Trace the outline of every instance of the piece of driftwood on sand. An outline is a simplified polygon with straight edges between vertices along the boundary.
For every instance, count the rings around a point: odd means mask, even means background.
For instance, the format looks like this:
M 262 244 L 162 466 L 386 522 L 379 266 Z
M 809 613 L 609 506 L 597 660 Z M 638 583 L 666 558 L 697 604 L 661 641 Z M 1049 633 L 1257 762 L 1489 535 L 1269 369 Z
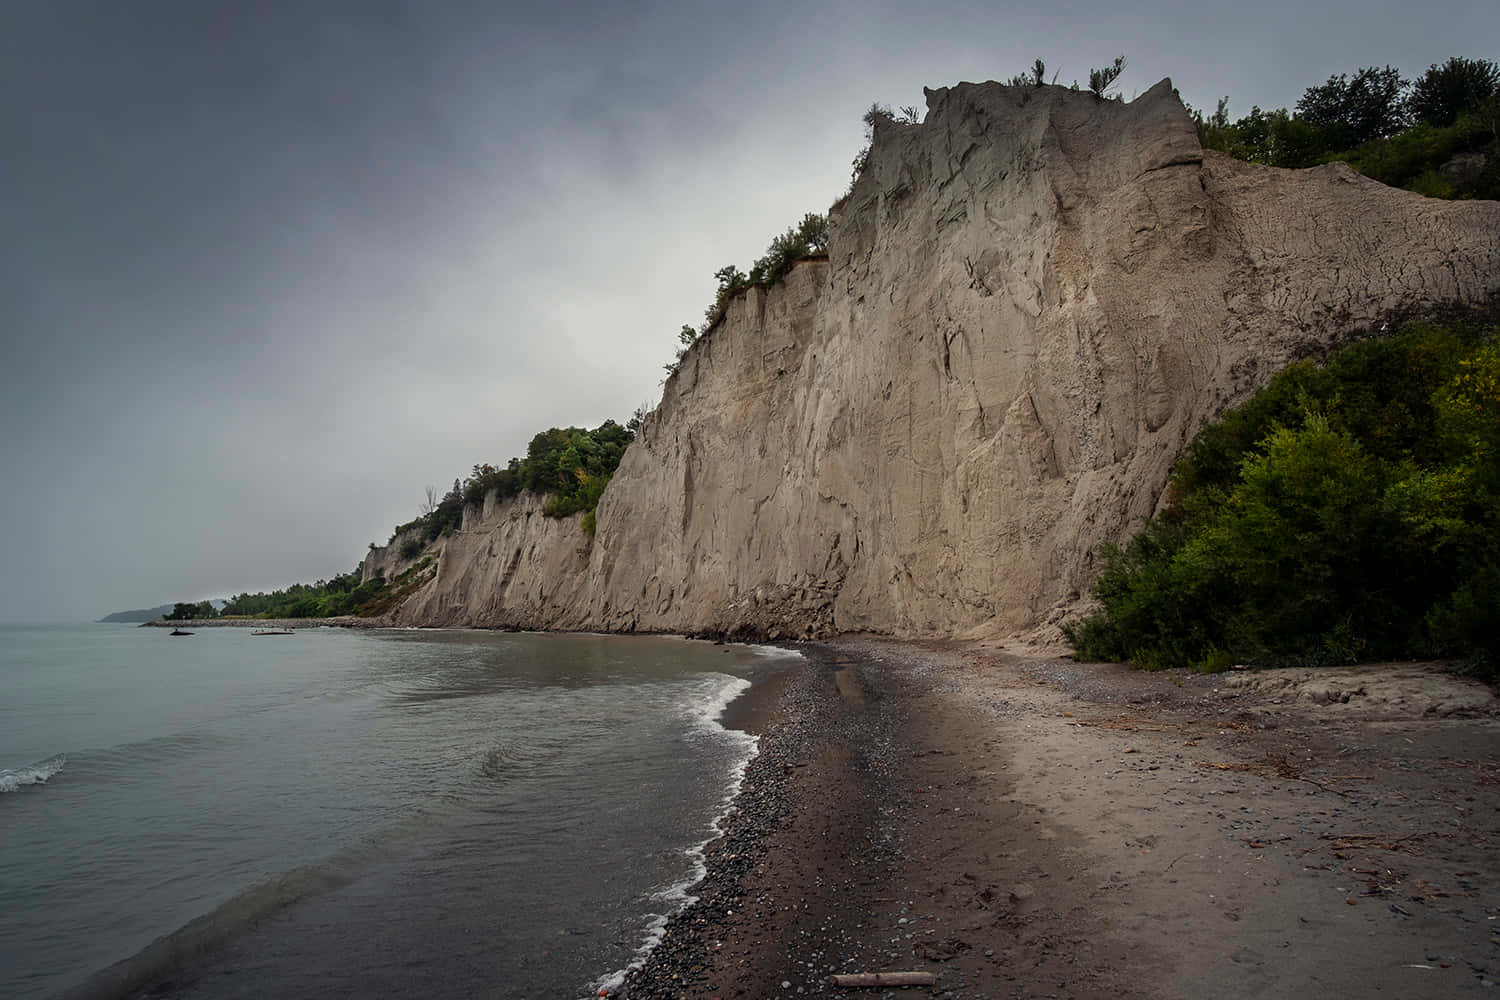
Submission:
M 831 985 L 843 987 L 929 986 L 935 985 L 936 981 L 934 974 L 926 972 L 907 971 L 899 972 L 836 974 L 830 977 Z

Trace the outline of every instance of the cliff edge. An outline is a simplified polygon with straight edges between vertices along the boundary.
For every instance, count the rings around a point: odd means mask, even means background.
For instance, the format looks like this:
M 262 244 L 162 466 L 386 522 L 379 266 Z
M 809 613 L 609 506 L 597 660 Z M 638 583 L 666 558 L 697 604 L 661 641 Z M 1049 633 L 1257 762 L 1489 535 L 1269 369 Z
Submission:
M 801 263 L 777 286 L 748 290 L 686 355 L 601 499 L 592 541 L 574 519 L 549 519 L 528 496 L 469 509 L 461 529 L 435 542 L 436 575 L 391 613 L 393 624 L 707 632 L 744 636 L 799 637 L 862 629 L 902 636 L 997 636 L 1051 629 L 1087 591 L 1099 543 L 1120 540 L 1159 504 L 1171 464 L 1202 423 L 1261 386 L 1291 358 L 1324 348 L 1400 310 L 1438 303 L 1482 303 L 1500 292 L 1500 202 L 1442 202 L 1380 185 L 1339 164 L 1300 171 L 1255 166 L 1201 149 L 1193 123 L 1168 80 L 1126 105 L 1064 88 L 966 84 L 929 91 L 922 124 L 879 123 L 867 168 L 830 216 L 830 259 Z M 403 568 L 392 546 L 367 557 L 365 574 Z

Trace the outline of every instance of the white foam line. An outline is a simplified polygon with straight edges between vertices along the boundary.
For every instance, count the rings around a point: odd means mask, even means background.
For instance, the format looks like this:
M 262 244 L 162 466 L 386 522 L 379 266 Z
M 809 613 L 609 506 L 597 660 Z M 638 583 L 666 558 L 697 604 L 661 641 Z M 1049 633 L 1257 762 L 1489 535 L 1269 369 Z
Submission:
M 799 650 L 767 645 L 746 644 L 746 648 L 756 655 L 767 658 L 778 658 L 801 659 L 805 658 L 803 652 Z
M 742 678 L 723 677 L 714 698 L 697 700 L 691 707 L 691 712 L 706 730 L 742 738 L 745 752 L 741 760 L 732 768 L 719 809 L 709 826 L 709 836 L 686 849 L 685 853 L 692 866 L 690 874 L 682 880 L 651 895 L 651 899 L 671 904 L 665 913 L 651 913 L 643 935 L 643 941 L 627 966 L 599 978 L 589 985 L 589 997 L 613 995 L 630 972 L 642 966 L 651 953 L 662 942 L 669 919 L 699 899 L 689 891 L 707 876 L 706 847 L 724 834 L 723 822 L 736 810 L 735 802 L 742 788 L 747 768 L 759 751 L 759 737 L 725 728 L 719 720 L 724 708 L 751 685 Z

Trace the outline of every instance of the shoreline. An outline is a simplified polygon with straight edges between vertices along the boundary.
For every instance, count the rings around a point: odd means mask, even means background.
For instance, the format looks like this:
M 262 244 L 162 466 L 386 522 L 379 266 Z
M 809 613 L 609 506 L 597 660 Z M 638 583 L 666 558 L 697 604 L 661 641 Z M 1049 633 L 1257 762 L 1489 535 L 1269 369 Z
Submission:
M 617 995 L 627 998 L 883 995 L 829 986 L 831 972 L 928 971 L 938 978 L 932 994 L 955 997 L 1367 996 L 1383 987 L 1408 998 L 1488 994 L 1500 975 L 1500 843 L 1500 710 L 1493 691 L 1423 664 L 1208 675 L 1149 673 L 970 643 L 918 643 L 847 637 L 801 646 L 807 662 L 787 680 L 720 839 L 704 849 L 708 872 L 640 968 L 628 974 Z
M 783 696 L 788 686 L 807 665 L 802 650 L 784 646 L 778 648 L 784 655 L 776 658 L 783 662 L 757 675 L 746 688 L 730 699 L 719 712 L 717 722 L 726 732 L 737 732 L 753 740 L 748 757 L 740 766 L 722 803 L 722 809 L 710 825 L 710 834 L 705 840 L 685 848 L 683 853 L 697 864 L 702 874 L 692 881 L 680 883 L 654 894 L 655 899 L 681 895 L 684 909 L 699 898 L 701 888 L 712 869 L 710 856 L 733 825 L 732 818 L 740 812 L 745 793 L 748 772 L 762 752 L 764 731 L 776 720 Z M 667 928 L 678 914 L 673 913 L 648 926 L 643 944 L 623 967 L 600 975 L 591 982 L 588 989 L 589 995 L 612 996 L 617 994 L 626 978 L 642 966 L 659 946 Z
M 338 616 L 327 618 L 299 618 L 283 619 L 229 618 L 172 620 L 159 619 L 136 624 L 136 628 L 233 628 L 238 627 L 284 629 L 310 629 L 324 627 L 359 629 L 380 629 L 393 627 L 379 623 L 378 619 L 360 618 L 353 616 Z

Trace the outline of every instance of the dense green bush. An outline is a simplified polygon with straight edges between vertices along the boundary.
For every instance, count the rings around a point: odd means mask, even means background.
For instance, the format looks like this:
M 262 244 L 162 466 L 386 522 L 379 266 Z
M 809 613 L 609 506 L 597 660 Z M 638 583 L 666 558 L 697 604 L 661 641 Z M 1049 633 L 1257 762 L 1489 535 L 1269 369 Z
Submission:
M 503 499 L 528 491 L 547 498 L 543 510 L 549 516 L 563 517 L 581 510 L 593 510 L 634 436 L 634 432 L 609 419 L 593 430 L 575 427 L 550 429 L 533 436 L 524 459 L 512 458 L 504 469 L 487 464 L 475 465 L 469 477 L 454 481 L 453 487 L 422 516 L 396 527 L 390 540 L 408 532 L 412 535 L 402 543 L 402 558 L 413 559 L 427 544 L 461 526 L 464 508 L 481 504 L 491 492 Z
M 1107 548 L 1093 592 L 1101 609 L 1064 629 L 1081 658 L 1129 659 L 1143 666 L 1216 668 L 1231 662 L 1316 665 L 1385 658 L 1464 655 L 1492 672 L 1500 653 L 1500 435 L 1500 328 L 1492 319 L 1410 323 L 1391 339 L 1362 341 L 1337 352 L 1322 367 L 1306 361 L 1290 366 L 1250 400 L 1203 429 L 1174 469 L 1165 510 L 1123 548 Z

